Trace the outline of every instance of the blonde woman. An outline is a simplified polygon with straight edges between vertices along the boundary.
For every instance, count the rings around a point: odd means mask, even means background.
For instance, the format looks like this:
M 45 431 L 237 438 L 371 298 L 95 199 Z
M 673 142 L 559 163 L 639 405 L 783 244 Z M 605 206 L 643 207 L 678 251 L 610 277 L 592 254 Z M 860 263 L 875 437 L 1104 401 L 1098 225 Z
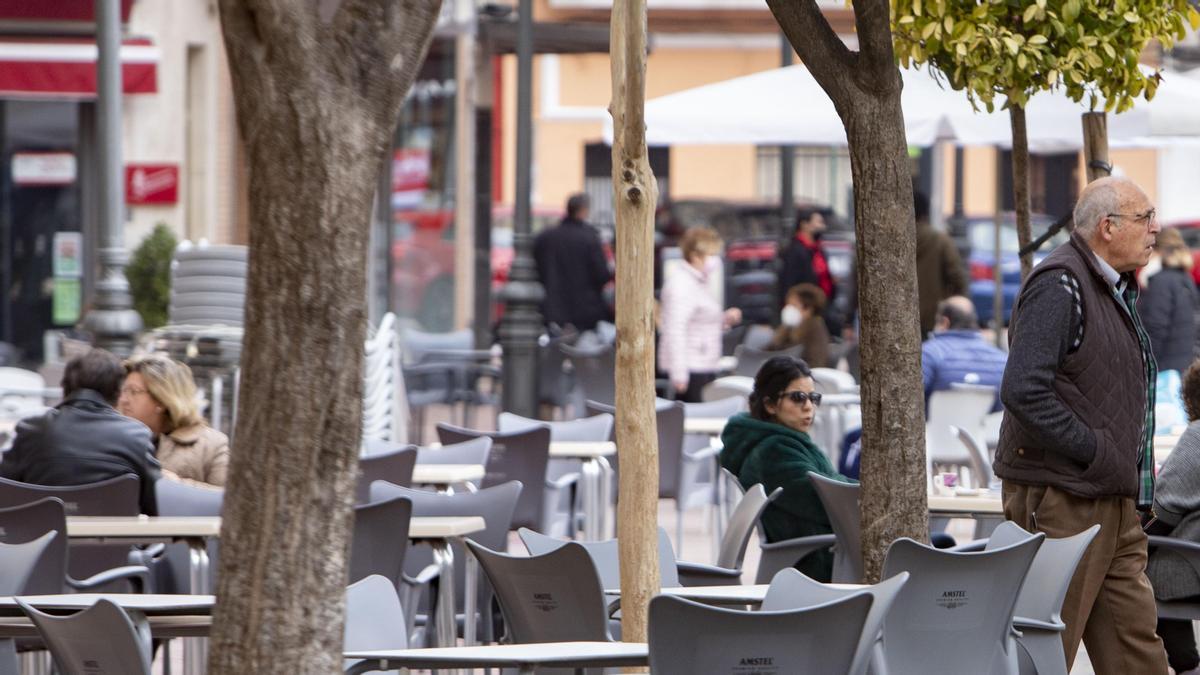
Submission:
M 156 457 L 164 469 L 164 475 L 177 477 L 186 482 L 203 483 L 214 486 L 225 486 L 229 454 L 228 439 L 226 435 L 208 426 L 199 414 L 196 388 L 190 369 L 185 365 L 158 354 L 133 358 L 126 362 L 126 376 L 117 407 L 120 412 L 145 424 L 155 438 Z
M 721 266 L 722 241 L 714 229 L 695 227 L 686 230 L 679 243 L 684 262 L 677 273 L 668 276 L 662 289 L 660 305 L 660 321 L 659 368 L 666 373 L 680 400 L 698 403 L 702 387 L 715 379 L 721 354 L 723 329 L 741 322 L 741 311 L 735 308 L 723 310 L 719 301 L 709 288 L 709 276 Z
M 1150 277 L 1138 301 L 1138 311 L 1151 342 L 1154 355 L 1160 371 L 1175 370 L 1181 373 L 1185 372 L 1193 360 L 1196 337 L 1196 318 L 1197 290 L 1190 273 L 1193 263 L 1192 253 L 1185 244 L 1177 229 L 1165 228 L 1157 235 L 1156 250 L 1161 260 L 1161 269 Z

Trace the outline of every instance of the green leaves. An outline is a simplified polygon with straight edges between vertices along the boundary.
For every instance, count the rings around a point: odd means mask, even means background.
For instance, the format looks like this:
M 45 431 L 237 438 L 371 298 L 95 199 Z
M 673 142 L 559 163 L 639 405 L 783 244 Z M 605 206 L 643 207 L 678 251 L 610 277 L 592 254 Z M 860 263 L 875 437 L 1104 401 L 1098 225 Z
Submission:
M 1060 87 L 1074 100 L 1116 111 L 1129 110 L 1137 96 L 1152 97 L 1159 83 L 1157 74 L 1147 75 L 1138 67 L 1139 56 L 1152 38 L 1168 46 L 1184 36 L 1188 26 L 1200 30 L 1200 11 L 1186 0 L 891 0 L 895 53 L 903 66 L 929 64 L 946 74 L 952 86 L 965 89 L 973 104 L 991 109 L 997 94 L 1021 104 L 1038 91 Z

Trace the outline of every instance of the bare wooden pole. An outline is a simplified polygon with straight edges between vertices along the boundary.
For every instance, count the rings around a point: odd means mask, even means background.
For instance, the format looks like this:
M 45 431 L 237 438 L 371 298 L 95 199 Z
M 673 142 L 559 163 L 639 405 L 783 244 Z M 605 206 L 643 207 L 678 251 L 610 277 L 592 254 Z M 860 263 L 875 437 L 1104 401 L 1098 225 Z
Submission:
M 613 162 L 614 211 L 616 216 L 617 268 L 616 428 L 620 462 L 618 524 L 622 609 L 622 636 L 625 641 L 644 642 L 647 638 L 648 603 L 660 586 L 657 555 L 657 502 L 659 481 L 653 361 L 653 214 L 657 199 L 657 185 L 649 165 L 645 134 L 644 109 L 647 27 L 645 0 L 613 0 L 610 48 L 613 98 L 610 108 L 614 123 Z
M 1082 115 L 1084 150 L 1087 178 L 1089 183 L 1103 177 L 1111 175 L 1112 169 L 1109 159 L 1106 117 L 1105 112 L 1089 112 Z

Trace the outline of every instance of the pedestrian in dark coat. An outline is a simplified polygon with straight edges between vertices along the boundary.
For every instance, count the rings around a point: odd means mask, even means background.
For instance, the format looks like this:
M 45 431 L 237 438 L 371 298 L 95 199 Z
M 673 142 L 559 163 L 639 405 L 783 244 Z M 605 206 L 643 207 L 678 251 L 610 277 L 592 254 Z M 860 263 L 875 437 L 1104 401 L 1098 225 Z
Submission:
M 1183 373 L 1193 361 L 1196 339 L 1197 291 L 1190 274 L 1193 258 L 1177 230 L 1165 228 L 1158 238 L 1157 246 L 1163 268 L 1150 277 L 1139 300 L 1138 309 L 1151 342 L 1159 370 L 1174 370 Z
M 542 231 L 535 240 L 533 253 L 539 278 L 545 292 L 542 310 L 544 321 L 564 327 L 570 325 L 580 332 L 594 329 L 598 322 L 610 319 L 609 309 L 603 295 L 603 289 L 612 277 L 598 231 L 586 222 L 589 206 L 587 194 L 575 194 L 568 199 L 566 215 L 558 226 Z
M 933 229 L 929 219 L 929 200 L 923 193 L 914 190 L 914 211 L 916 223 L 916 256 L 919 314 L 922 340 L 927 339 L 935 327 L 938 304 L 952 296 L 967 295 L 968 281 L 965 268 L 953 240 L 944 232 Z

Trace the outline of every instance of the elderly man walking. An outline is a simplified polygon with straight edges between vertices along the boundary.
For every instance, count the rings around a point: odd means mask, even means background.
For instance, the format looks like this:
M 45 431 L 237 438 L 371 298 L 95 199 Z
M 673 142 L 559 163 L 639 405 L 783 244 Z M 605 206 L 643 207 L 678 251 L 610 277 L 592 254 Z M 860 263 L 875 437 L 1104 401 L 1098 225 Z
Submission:
M 1037 266 L 1021 288 L 1010 326 L 1010 353 L 1000 392 L 1005 408 L 994 472 L 1003 479 L 1004 515 L 1027 529 L 1055 537 L 1071 536 L 1099 523 L 1102 528 L 1078 565 L 1061 612 L 1066 625 L 1063 640 L 1069 668 L 1082 638 L 1097 674 L 1167 673 L 1165 654 L 1157 634 L 1155 600 L 1146 576 L 1147 542 L 1137 512 L 1151 509 L 1154 485 L 1152 441 L 1156 368 L 1149 340 L 1135 308 L 1139 288 L 1133 271 L 1147 263 L 1160 230 L 1151 201 L 1133 182 L 1122 178 L 1105 178 L 1091 183 L 1083 191 L 1074 210 L 1075 234 Z

